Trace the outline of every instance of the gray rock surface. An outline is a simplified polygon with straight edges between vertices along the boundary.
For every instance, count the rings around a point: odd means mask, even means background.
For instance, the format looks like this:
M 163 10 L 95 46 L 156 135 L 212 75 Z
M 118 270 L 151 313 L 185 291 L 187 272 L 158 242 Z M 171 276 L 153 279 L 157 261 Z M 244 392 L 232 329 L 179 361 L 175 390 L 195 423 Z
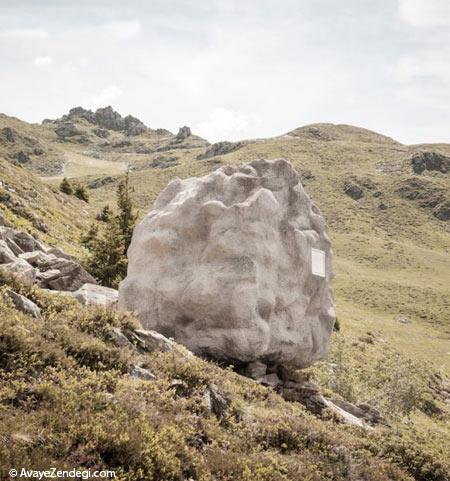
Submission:
M 156 376 L 147 369 L 135 365 L 130 368 L 129 375 L 130 377 L 141 380 L 148 381 L 157 380 Z
M 39 307 L 33 302 L 29 299 L 22 295 L 11 290 L 7 292 L 9 296 L 18 310 L 30 315 L 37 319 L 41 318 L 41 313 Z
M 73 292 L 73 297 L 80 301 L 84 305 L 95 305 L 106 306 L 113 305 L 117 302 L 118 298 L 118 291 L 114 289 L 106 287 L 93 284 L 86 283 L 80 287 L 77 291 Z
M 13 252 L 8 245 L 6 241 L 2 240 L 0 240 L 0 264 L 10 263 L 14 261 L 16 258 L 15 254 Z
M 4 270 L 12 275 L 16 279 L 21 282 L 28 283 L 34 283 L 36 279 L 36 272 L 34 268 L 23 259 L 19 258 L 10 263 L 1 265 L 0 267 Z
M 59 123 L 59 124 L 55 130 L 56 135 L 60 138 L 63 139 L 70 137 L 72 137 L 79 134 L 79 132 L 77 128 L 73 122 L 72 122 L 67 121 Z
M 411 164 L 414 172 L 418 174 L 422 174 L 425 170 L 432 171 L 438 171 L 444 173 L 450 172 L 450 157 L 445 156 L 434 152 L 417 152 L 412 156 L 411 160 Z
M 18 231 L 10 227 L 0 226 L 0 267 L 13 275 L 19 280 L 29 283 L 37 283 L 39 287 L 61 291 L 76 291 L 86 284 L 96 285 L 96 280 L 80 265 L 76 262 L 74 258 L 58 248 L 45 245 L 26 232 Z M 111 297 L 113 293 L 108 290 L 103 291 L 103 296 Z M 87 293 L 81 292 L 80 296 L 88 297 Z
M 158 197 L 154 208 L 136 228 L 128 254 L 129 260 L 128 275 L 119 287 L 119 306 L 136 312 L 145 328 L 153 329 L 185 345 L 193 352 L 222 360 L 244 362 L 260 361 L 270 364 L 284 364 L 304 368 L 324 356 L 335 319 L 335 309 L 330 283 L 332 276 L 331 247 L 324 219 L 304 190 L 292 165 L 284 160 L 267 161 L 262 159 L 237 167 L 225 166 L 204 177 L 172 181 Z
M 181 141 L 192 135 L 191 129 L 187 126 L 182 126 L 184 127 L 180 127 L 178 132 L 175 138 Z
M 208 159 L 220 155 L 225 155 L 232 152 L 236 151 L 244 146 L 244 142 L 236 142 L 222 141 L 213 144 L 209 146 L 203 154 L 198 155 L 198 160 L 204 159 Z

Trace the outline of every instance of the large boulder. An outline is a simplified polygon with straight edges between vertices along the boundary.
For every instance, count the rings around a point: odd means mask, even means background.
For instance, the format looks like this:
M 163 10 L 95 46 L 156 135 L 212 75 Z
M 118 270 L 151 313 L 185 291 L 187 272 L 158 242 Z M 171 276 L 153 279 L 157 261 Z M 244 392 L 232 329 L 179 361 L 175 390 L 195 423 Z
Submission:
M 196 353 L 236 363 L 262 362 L 306 367 L 323 356 L 335 321 L 335 310 L 330 281 L 333 275 L 331 247 L 324 219 L 304 190 L 292 165 L 284 160 L 269 161 L 260 159 L 237 167 L 225 166 L 204 177 L 173 180 L 159 196 L 154 208 L 135 229 L 128 253 L 129 260 L 128 275 L 119 287 L 119 306 L 136 312 L 145 328 L 153 329 L 182 343 Z

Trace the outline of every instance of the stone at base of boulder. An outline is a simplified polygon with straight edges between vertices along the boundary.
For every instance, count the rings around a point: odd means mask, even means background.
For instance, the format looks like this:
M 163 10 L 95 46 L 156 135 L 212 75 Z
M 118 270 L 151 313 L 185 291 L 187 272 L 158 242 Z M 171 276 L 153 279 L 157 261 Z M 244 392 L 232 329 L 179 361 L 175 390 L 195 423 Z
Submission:
M 255 361 L 248 364 L 245 369 L 245 374 L 246 376 L 256 380 L 263 378 L 266 375 L 267 367 L 265 364 L 259 361 Z
M 366 404 L 355 405 L 349 402 L 338 399 L 328 399 L 322 394 L 319 386 L 310 379 L 310 374 L 291 366 L 279 365 L 272 365 L 268 366 L 260 361 L 256 361 L 248 364 L 238 370 L 243 374 L 254 379 L 263 385 L 273 388 L 287 401 L 300 403 L 311 413 L 324 418 L 332 417 L 335 421 L 371 429 L 371 425 L 386 423 L 378 410 Z

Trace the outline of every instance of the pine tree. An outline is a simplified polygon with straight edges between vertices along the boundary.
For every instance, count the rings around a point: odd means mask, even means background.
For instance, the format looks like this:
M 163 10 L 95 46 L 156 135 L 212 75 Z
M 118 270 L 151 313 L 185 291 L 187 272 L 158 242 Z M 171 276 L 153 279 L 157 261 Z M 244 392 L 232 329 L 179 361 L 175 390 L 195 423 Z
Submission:
M 100 232 L 97 225 L 93 225 L 83 240 L 83 245 L 88 248 L 89 252 L 86 266 L 91 274 L 103 285 L 110 287 L 117 287 L 119 283 L 126 275 L 127 263 L 127 258 L 123 255 L 124 240 L 119 223 L 117 218 L 112 218 L 108 224 L 107 229 L 104 229 Z
M 60 191 L 68 195 L 72 195 L 73 193 L 73 188 L 72 186 L 66 177 L 64 177 L 60 184 Z
M 129 171 L 127 171 L 125 178 L 118 186 L 117 195 L 117 203 L 119 211 L 117 218 L 124 238 L 124 253 L 125 255 L 130 244 L 134 228 L 138 215 L 134 212 L 133 203 L 131 197 L 131 189 L 129 183 Z
M 77 185 L 74 192 L 74 195 L 81 200 L 86 201 L 84 202 L 89 202 L 89 195 L 87 189 L 82 185 Z
M 137 216 L 134 210 L 129 183 L 129 177 L 128 172 L 124 180 L 119 185 L 117 191 L 118 214 L 113 216 L 110 208 L 106 205 L 97 218 L 97 222 L 91 225 L 88 232 L 83 236 L 81 243 L 88 251 L 88 256 L 86 262 L 86 268 L 101 284 L 111 287 L 117 287 L 119 283 L 126 275 L 128 259 L 126 255 L 131 239 Z

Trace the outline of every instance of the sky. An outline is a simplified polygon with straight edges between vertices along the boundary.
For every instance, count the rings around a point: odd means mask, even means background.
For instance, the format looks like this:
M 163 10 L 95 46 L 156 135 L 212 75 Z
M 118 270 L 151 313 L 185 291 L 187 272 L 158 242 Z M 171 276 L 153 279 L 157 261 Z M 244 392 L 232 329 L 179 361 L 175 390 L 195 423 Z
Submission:
M 266 137 L 280 135 L 303 125 L 319 122 L 345 123 L 374 130 L 407 144 L 427 142 L 450 142 L 450 0 L 108 0 L 0 0 L 0 111 L 32 122 L 59 117 L 75 105 L 93 109 L 110 104 L 123 115 L 132 114 L 153 128 L 166 128 L 174 132 L 184 125 L 211 141 Z

